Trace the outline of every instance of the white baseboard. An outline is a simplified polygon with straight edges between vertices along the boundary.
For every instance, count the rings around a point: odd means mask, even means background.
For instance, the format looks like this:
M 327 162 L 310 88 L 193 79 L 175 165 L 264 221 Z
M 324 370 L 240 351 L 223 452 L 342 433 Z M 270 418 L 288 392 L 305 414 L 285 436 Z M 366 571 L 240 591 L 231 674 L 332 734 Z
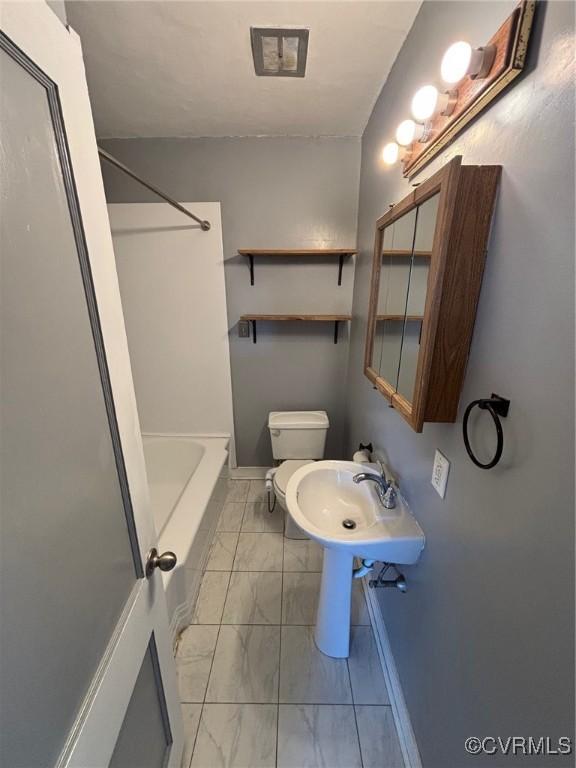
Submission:
M 362 580 L 366 600 L 384 676 L 389 695 L 394 720 L 399 739 L 406 768 L 423 768 L 409 714 L 404 697 L 388 636 L 376 594 L 376 589 L 368 588 L 368 576 Z
M 229 469 L 229 477 L 232 479 L 264 479 L 269 468 L 270 467 L 238 467 Z

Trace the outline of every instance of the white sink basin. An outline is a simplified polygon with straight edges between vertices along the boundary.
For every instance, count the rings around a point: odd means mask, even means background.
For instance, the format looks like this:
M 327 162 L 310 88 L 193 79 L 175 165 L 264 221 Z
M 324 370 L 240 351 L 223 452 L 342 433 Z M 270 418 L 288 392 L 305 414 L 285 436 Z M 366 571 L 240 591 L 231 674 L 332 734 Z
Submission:
M 286 492 L 286 501 L 290 515 L 305 533 L 324 547 L 323 569 L 315 632 L 316 645 L 324 653 L 333 657 L 348 657 L 349 651 L 351 592 L 354 558 L 408 565 L 417 562 L 426 540 L 423 531 L 399 496 L 395 509 L 385 509 L 377 494 L 375 482 L 367 480 L 357 484 L 353 482 L 354 475 L 371 471 L 364 466 L 353 462 L 328 460 L 311 463 L 298 469 L 289 481 Z
M 354 557 L 408 565 L 417 561 L 424 546 L 425 540 L 422 530 L 402 500 L 398 498 L 396 509 L 385 509 L 379 499 L 374 482 L 366 481 L 356 484 L 352 481 L 354 475 L 367 471 L 365 466 L 348 461 L 319 461 L 302 467 L 294 473 L 287 486 L 286 499 L 289 511 L 294 520 L 309 536 L 327 548 L 347 550 Z M 345 520 L 355 524 L 355 529 L 348 529 L 342 525 Z

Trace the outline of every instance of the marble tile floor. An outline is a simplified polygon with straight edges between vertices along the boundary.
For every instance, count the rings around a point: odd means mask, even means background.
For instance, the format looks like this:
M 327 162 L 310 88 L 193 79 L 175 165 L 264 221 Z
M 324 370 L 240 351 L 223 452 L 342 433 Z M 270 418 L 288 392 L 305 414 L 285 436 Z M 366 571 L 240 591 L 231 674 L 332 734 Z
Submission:
M 271 515 L 267 510 L 263 481 L 229 481 L 227 496 L 204 575 L 192 624 L 180 635 L 176 658 L 185 732 L 184 768 L 403 768 L 403 761 L 360 581 L 354 583 L 350 659 L 332 659 L 320 653 L 313 642 L 313 630 L 322 563 L 321 548 L 312 541 L 283 538 L 283 515 L 279 504 Z

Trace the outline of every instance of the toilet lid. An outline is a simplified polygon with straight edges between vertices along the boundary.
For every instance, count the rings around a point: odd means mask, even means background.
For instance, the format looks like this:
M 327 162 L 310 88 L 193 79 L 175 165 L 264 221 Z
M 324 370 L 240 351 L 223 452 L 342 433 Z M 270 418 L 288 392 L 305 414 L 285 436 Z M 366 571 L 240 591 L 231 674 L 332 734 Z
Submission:
M 274 476 L 274 482 L 278 490 L 285 495 L 288 482 L 291 476 L 301 467 L 314 462 L 314 460 L 285 460 L 280 466 Z

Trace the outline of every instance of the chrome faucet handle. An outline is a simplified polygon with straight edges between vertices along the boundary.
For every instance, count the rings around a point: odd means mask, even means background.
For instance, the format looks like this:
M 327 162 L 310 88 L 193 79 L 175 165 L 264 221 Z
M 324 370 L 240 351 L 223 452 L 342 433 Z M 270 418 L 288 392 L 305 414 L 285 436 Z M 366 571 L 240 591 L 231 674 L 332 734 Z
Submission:
M 395 509 L 397 501 L 397 491 L 395 486 L 391 481 L 382 499 L 383 506 L 387 509 Z
M 396 506 L 396 490 L 392 484 L 387 482 L 384 475 L 380 475 L 369 472 L 362 472 L 354 475 L 352 479 L 355 484 L 359 484 L 364 481 L 372 481 L 376 487 L 376 492 L 380 501 L 385 508 L 392 509 Z
M 378 459 L 378 464 L 380 468 L 382 476 L 385 480 L 388 485 L 393 487 L 397 492 L 399 489 L 399 484 L 396 475 L 390 470 L 389 466 L 382 461 L 383 460 Z
M 376 463 L 378 464 L 379 470 L 382 477 L 387 483 L 388 481 L 386 472 L 386 468 L 384 464 L 381 459 L 378 458 Z

